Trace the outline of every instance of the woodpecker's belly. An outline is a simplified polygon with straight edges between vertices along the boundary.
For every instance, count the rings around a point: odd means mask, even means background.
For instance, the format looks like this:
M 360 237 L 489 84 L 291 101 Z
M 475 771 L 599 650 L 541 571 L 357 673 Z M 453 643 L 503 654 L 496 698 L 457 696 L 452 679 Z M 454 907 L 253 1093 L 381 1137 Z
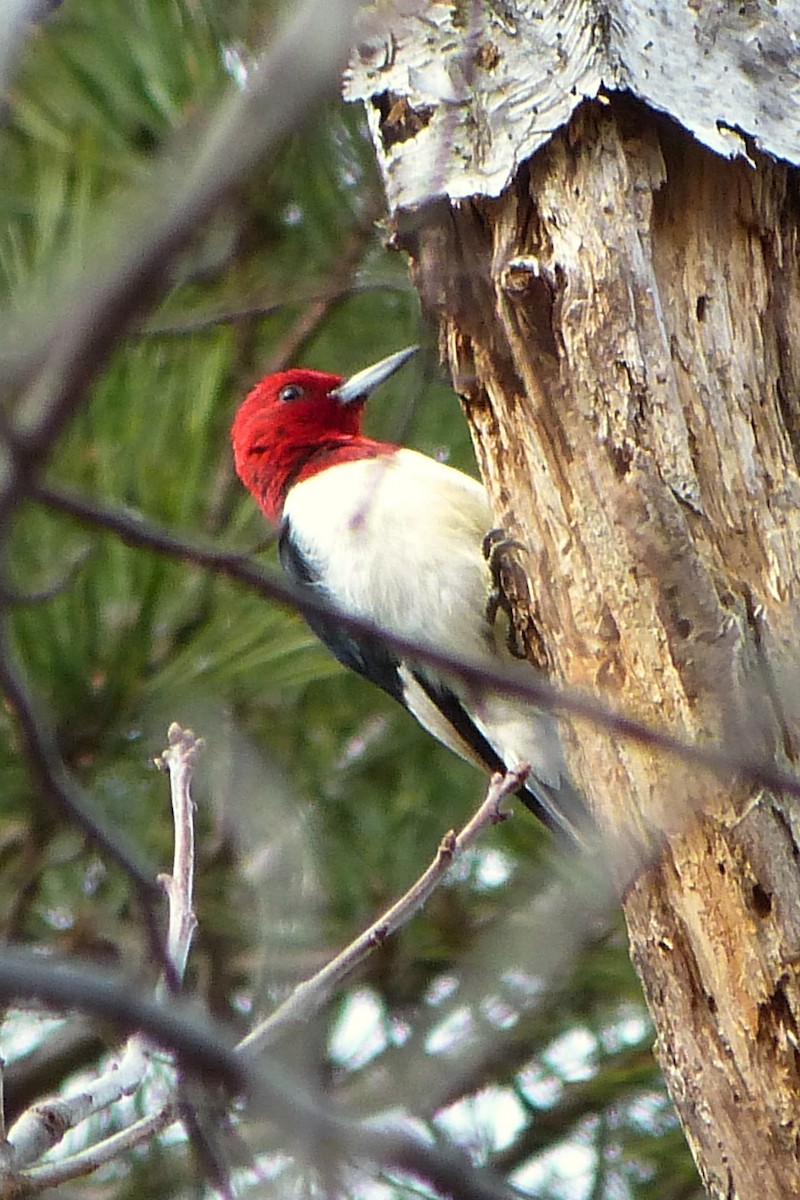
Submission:
M 484 615 L 490 583 L 489 571 L 482 553 L 482 539 L 493 523 L 483 486 L 464 474 L 408 449 L 387 456 L 338 464 L 292 487 L 283 509 L 293 544 L 324 592 L 345 609 L 409 639 L 427 642 L 449 652 L 477 656 L 488 653 Z

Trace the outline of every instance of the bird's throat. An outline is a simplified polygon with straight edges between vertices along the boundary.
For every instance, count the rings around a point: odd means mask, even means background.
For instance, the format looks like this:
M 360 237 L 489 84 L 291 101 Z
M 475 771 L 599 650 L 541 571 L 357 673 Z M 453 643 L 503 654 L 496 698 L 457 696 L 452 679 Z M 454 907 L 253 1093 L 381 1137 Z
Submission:
M 267 517 L 275 524 L 280 520 L 286 499 L 292 487 L 332 467 L 343 463 L 375 458 L 395 453 L 397 446 L 361 436 L 345 435 L 333 435 L 329 438 L 295 446 L 291 455 L 277 461 L 274 455 L 270 456 L 271 467 L 269 476 L 258 489 L 252 489 Z

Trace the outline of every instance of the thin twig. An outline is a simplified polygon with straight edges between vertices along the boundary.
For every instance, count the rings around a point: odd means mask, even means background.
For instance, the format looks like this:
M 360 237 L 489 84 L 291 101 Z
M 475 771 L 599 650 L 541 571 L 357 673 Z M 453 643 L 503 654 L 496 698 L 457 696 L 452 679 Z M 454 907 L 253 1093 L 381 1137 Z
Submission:
M 68 563 L 59 577 L 43 587 L 34 591 L 23 592 L 8 584 L 4 579 L 0 579 L 0 603 L 7 605 L 22 606 L 36 605 L 48 602 L 57 596 L 65 592 L 86 563 L 91 554 L 91 549 L 87 548 L 74 557 L 72 562 Z
M 424 873 L 403 896 L 330 962 L 310 979 L 298 985 L 288 999 L 239 1043 L 238 1050 L 259 1053 L 275 1042 L 288 1026 L 308 1019 L 323 1005 L 334 989 L 357 965 L 392 934 L 405 925 L 423 906 L 455 862 L 488 826 L 504 819 L 499 807 L 503 800 L 517 791 L 527 778 L 529 766 L 521 766 L 502 774 L 492 776 L 484 801 L 458 836 L 451 830 L 442 839 L 435 858 Z
M 363 258 L 366 244 L 374 238 L 375 223 L 385 210 L 385 202 L 381 190 L 375 189 L 364 196 L 364 205 L 359 222 L 341 248 L 334 270 L 336 282 L 332 284 L 327 293 L 309 302 L 282 339 L 272 355 L 266 370 L 270 373 L 284 369 L 297 360 L 324 320 L 348 298 L 354 275 Z
M 105 1071 L 91 1081 L 72 1088 L 64 1095 L 38 1102 L 20 1116 L 8 1132 L 7 1144 L 12 1149 L 9 1166 L 14 1172 L 33 1163 L 60 1142 L 68 1131 L 127 1096 L 131 1095 L 139 1089 L 147 1072 L 150 1060 L 139 1037 L 134 1036 L 128 1040 L 124 1054 Z
M 316 593 L 292 583 L 287 577 L 259 567 L 245 555 L 192 542 L 129 512 L 100 505 L 79 495 L 39 483 L 31 491 L 32 498 L 68 514 L 85 525 L 112 530 L 125 544 L 144 548 L 215 571 L 242 584 L 266 598 L 289 607 L 304 615 L 333 617 L 346 631 L 380 637 L 396 654 L 418 660 L 465 681 L 491 687 L 510 696 L 521 697 L 546 710 L 572 715 L 634 742 L 661 751 L 683 761 L 724 776 L 739 776 L 745 783 L 800 797 L 800 777 L 759 756 L 726 748 L 689 742 L 615 710 L 605 703 L 574 688 L 557 687 L 533 671 L 524 675 L 500 668 L 488 670 L 484 664 L 441 653 L 429 645 L 414 643 L 334 606 Z
M 456 860 L 488 826 L 502 820 L 501 802 L 523 784 L 528 769 L 522 766 L 504 776 L 493 777 L 480 808 L 457 836 L 452 831 L 444 836 L 434 861 L 410 890 L 326 968 L 296 992 L 289 1001 L 237 1048 L 237 1056 L 249 1059 L 277 1037 L 287 1025 L 306 1018 L 322 1004 L 333 988 L 371 951 L 416 914 Z M 192 833 L 186 827 L 182 836 L 176 832 L 186 825 L 191 803 L 189 787 L 200 741 L 190 732 L 172 724 L 169 733 L 169 747 L 159 760 L 170 770 L 176 837 L 173 878 L 184 882 L 173 890 L 184 892 L 175 902 L 175 937 L 182 931 L 184 941 L 169 941 L 178 961 L 183 959 L 193 920 L 187 900 L 192 892 L 191 870 L 186 874 Z M 56 1164 L 48 1164 L 19 1171 L 21 1155 L 15 1153 L 13 1182 L 21 1194 L 35 1194 L 91 1172 L 163 1129 L 178 1115 L 175 1101 L 171 1098 L 155 1113 L 116 1134 Z M 382 1150 L 391 1154 L 387 1166 L 407 1167 L 424 1178 L 431 1178 L 431 1164 L 422 1170 L 413 1140 L 391 1135 Z M 41 1111 L 27 1115 L 31 1127 L 35 1116 L 47 1116 L 50 1126 L 69 1127 L 69 1099 L 35 1107 Z M 139 1051 L 144 1066 L 150 1032 L 141 1020 L 142 1031 L 128 1039 L 128 1052 Z M 461 1169 L 457 1161 L 446 1156 L 432 1165 L 435 1177 L 445 1167 L 442 1181 Z M 35 1145 L 29 1134 L 31 1161 L 45 1150 L 44 1127 L 40 1122 Z M 503 1195 L 490 1185 L 477 1182 L 476 1198 Z M 355 1138 L 347 1154 L 361 1157 L 366 1150 Z M 84 1117 L 90 1115 L 91 1099 L 86 1088 L 82 1100 Z M 91 1086 L 96 1094 L 99 1085 L 109 1086 L 110 1078 L 102 1078 Z M 330 1115 L 340 1135 L 348 1128 Z M 13 971 L 0 970 L 0 979 L 8 980 Z M 131 1076 L 131 1091 L 140 1084 Z M 18 1140 L 17 1130 L 12 1131 L 12 1144 Z
M 67 1131 L 141 1088 L 152 1062 L 153 1045 L 139 1032 L 128 1039 L 123 1051 L 110 1067 L 89 1083 L 85 1083 L 61 1096 L 36 1103 L 19 1117 L 8 1133 L 5 1171 L 15 1172 L 30 1165 L 60 1142 Z M 192 908 L 194 860 L 193 804 L 189 788 L 203 741 L 174 722 L 168 730 L 168 746 L 156 762 L 170 773 L 170 789 L 175 833 L 172 875 L 159 876 L 169 900 L 169 928 L 167 954 L 175 982 L 179 984 L 183 977 L 196 921 Z M 86 1151 L 97 1165 L 111 1160 L 103 1157 L 98 1144 Z M 163 998 L 167 994 L 169 980 L 165 972 L 157 988 L 157 995 Z M 46 1181 L 30 1189 L 38 1191 L 53 1185 Z M 72 1157 L 59 1165 L 65 1168 L 73 1161 Z
M 167 942 L 167 955 L 179 982 L 183 979 L 192 939 L 197 923 L 193 908 L 194 840 L 194 807 L 190 787 L 198 755 L 205 743 L 189 729 L 184 730 L 174 721 L 168 731 L 169 746 L 156 761 L 160 769 L 169 770 L 174 832 L 173 870 L 171 875 L 162 874 L 157 878 L 167 893 L 169 904 L 169 920 Z
M 147 323 L 131 330 L 131 336 L 145 339 L 172 338 L 204 332 L 221 326 L 272 316 L 290 307 L 339 304 L 352 297 L 375 292 L 408 293 L 410 288 L 397 281 L 388 282 L 354 282 L 344 286 L 332 286 L 313 296 L 284 296 L 279 300 L 265 300 L 235 309 L 194 315 L 161 324 Z
M 26 1166 L 59 1141 L 68 1128 L 140 1086 L 150 1057 L 149 1035 L 145 1021 L 138 1022 L 143 1031 L 133 1034 L 117 1067 L 80 1091 L 80 1095 L 38 1104 L 14 1125 L 10 1137 L 14 1185 L 24 1194 L 34 1194 L 90 1172 L 167 1126 L 178 1115 L 175 1101 L 170 1099 L 157 1113 L 59 1163 L 35 1167 Z M 416 914 L 456 860 L 488 826 L 502 820 L 501 802 L 523 784 L 528 768 L 520 767 L 506 775 L 493 777 L 483 803 L 459 834 L 446 833 L 432 864 L 408 892 L 317 976 L 297 990 L 294 997 L 237 1048 L 239 1054 L 246 1049 L 248 1058 L 274 1040 L 286 1026 L 307 1017 L 319 1007 L 332 990 L 366 955 Z M 185 962 L 195 921 L 191 908 L 192 882 L 192 834 L 190 782 L 202 741 L 173 723 L 168 733 L 169 746 L 158 761 L 169 769 L 176 834 L 173 874 L 169 947 L 177 969 Z M 413 1163 L 414 1155 L 411 1141 L 400 1156 Z M 8 982 L 14 970 L 2 969 L 0 978 Z M 480 1186 L 476 1195 L 489 1196 Z
M 19 1175 L 20 1191 L 22 1195 L 36 1194 L 84 1176 L 111 1162 L 118 1161 L 137 1146 L 149 1141 L 169 1126 L 176 1118 L 175 1104 L 171 1100 L 154 1113 L 142 1118 L 126 1128 L 60 1161 L 26 1169 Z

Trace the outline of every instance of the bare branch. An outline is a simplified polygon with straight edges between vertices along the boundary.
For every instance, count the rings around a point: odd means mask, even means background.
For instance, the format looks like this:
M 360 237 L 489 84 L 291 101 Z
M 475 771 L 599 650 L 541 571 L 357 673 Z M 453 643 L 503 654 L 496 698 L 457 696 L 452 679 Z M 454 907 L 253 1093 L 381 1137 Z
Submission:
M 231 1095 L 245 1095 L 254 1107 L 277 1125 L 292 1145 L 298 1144 L 306 1151 L 324 1141 L 331 1151 L 354 1160 L 412 1174 L 447 1195 L 457 1196 L 462 1200 L 508 1200 L 518 1194 L 459 1153 L 436 1147 L 401 1128 L 381 1128 L 344 1119 L 327 1103 L 308 1092 L 273 1063 L 254 1065 L 249 1056 L 238 1053 L 220 1027 L 202 1018 L 186 1003 L 172 996 L 168 1005 L 138 995 L 127 980 L 120 980 L 87 965 L 75 967 L 44 960 L 28 951 L 8 946 L 0 951 L 0 995 L 4 1000 L 37 1001 L 58 1008 L 79 1008 L 130 1033 L 138 1031 L 175 1054 L 181 1065 L 208 1081 L 219 1081 Z
M 524 782 L 529 772 L 528 766 L 520 766 L 506 773 L 493 775 L 482 804 L 458 836 L 451 829 L 442 839 L 435 858 L 426 871 L 405 894 L 366 930 L 312 978 L 300 984 L 283 1004 L 239 1043 L 238 1049 L 259 1053 L 271 1045 L 290 1025 L 309 1019 L 324 1003 L 338 984 L 367 956 L 419 912 L 437 886 L 446 876 L 453 864 L 487 827 L 505 819 L 499 808 L 503 800 L 514 793 Z
M 89 1083 L 68 1091 L 62 1096 L 37 1103 L 19 1117 L 8 1133 L 8 1148 L 4 1169 L 12 1172 L 29 1165 L 61 1141 L 68 1131 L 92 1116 L 138 1090 L 146 1077 L 152 1058 L 152 1047 L 145 1037 L 137 1033 L 129 1038 L 122 1055 L 104 1072 Z M 174 980 L 178 985 L 182 980 L 196 923 L 192 907 L 194 860 L 193 804 L 190 793 L 190 786 L 198 756 L 204 742 L 174 722 L 168 730 L 168 747 L 156 761 L 161 768 L 169 771 L 175 837 L 172 875 L 158 876 L 169 899 L 169 925 L 167 953 Z M 88 1160 L 96 1165 L 108 1161 L 98 1145 L 86 1152 Z M 71 1169 L 75 1159 L 71 1158 L 58 1165 L 68 1173 L 63 1178 L 74 1178 L 80 1171 Z M 163 997 L 170 981 L 165 972 L 156 993 Z M 47 1181 L 32 1188 L 37 1191 L 53 1185 Z M 165 1108 L 158 1116 L 166 1125 L 168 1118 Z M 114 1141 L 106 1141 L 106 1153 L 111 1153 Z M 140 1137 L 148 1135 L 142 1126 Z
M 525 767 L 493 779 L 483 803 L 459 835 L 446 834 L 433 863 L 407 894 L 322 972 L 296 993 L 291 1002 L 234 1052 L 210 1026 L 199 1026 L 174 996 L 168 1007 L 133 997 L 120 1007 L 122 987 L 91 971 L 49 966 L 45 984 L 36 957 L 10 950 L 11 959 L 0 962 L 0 995 L 8 985 L 14 991 L 15 965 L 21 967 L 16 988 L 45 1000 L 102 1013 L 114 1022 L 136 1028 L 117 1067 L 71 1095 L 36 1105 L 17 1122 L 8 1137 L 12 1153 L 5 1166 L 5 1180 L 21 1194 L 35 1194 L 90 1172 L 164 1128 L 179 1115 L 173 1099 L 147 1118 L 59 1163 L 21 1170 L 61 1139 L 68 1128 L 140 1086 L 148 1066 L 151 1040 L 176 1051 L 180 1067 L 191 1067 L 192 1073 L 219 1078 L 235 1093 L 246 1091 L 272 1114 L 273 1104 L 285 1115 L 284 1129 L 291 1134 L 291 1110 L 298 1107 L 305 1128 L 311 1115 L 348 1157 L 366 1158 L 394 1170 L 408 1170 L 445 1191 L 485 1200 L 511 1194 L 500 1185 L 472 1177 L 472 1167 L 456 1156 L 433 1150 L 404 1133 L 379 1134 L 344 1122 L 279 1075 L 265 1084 L 250 1062 L 253 1049 L 262 1049 L 288 1025 L 314 1012 L 333 988 L 366 954 L 417 912 L 453 863 L 489 825 L 503 819 L 500 803 L 524 782 Z M 169 944 L 178 975 L 185 963 L 194 923 L 192 911 L 192 834 L 190 784 L 201 741 L 173 723 L 169 731 L 169 746 L 160 759 L 170 772 L 176 841 L 170 898 L 172 906 Z M 166 1013 L 168 1025 L 178 1036 L 167 1033 L 160 1023 Z M 248 1064 L 231 1072 L 232 1062 L 244 1060 Z
M 6 1142 L 6 1126 L 5 1103 L 5 1059 L 0 1056 L 0 1146 Z
M 355 296 L 369 293 L 382 292 L 406 294 L 410 291 L 410 286 L 404 287 L 398 281 L 354 282 L 344 286 L 335 284 L 314 295 L 283 296 L 280 300 L 267 298 L 239 308 L 216 312 L 199 313 L 175 318 L 158 323 L 147 323 L 131 331 L 131 336 L 144 339 L 154 339 L 179 337 L 217 328 L 221 326 L 272 316 L 293 306 L 323 307 L 325 311 Z
M 156 1112 L 145 1117 L 124 1129 L 61 1161 L 27 1169 L 21 1172 L 16 1182 L 21 1195 L 36 1194 L 89 1174 L 100 1167 L 117 1160 L 142 1143 L 149 1141 L 173 1122 L 176 1116 L 175 1106 L 171 1101 Z
M 147 1072 L 150 1058 L 140 1038 L 134 1036 L 129 1041 L 121 1058 L 106 1071 L 90 1082 L 68 1091 L 62 1096 L 41 1101 L 20 1116 L 8 1132 L 7 1142 L 11 1150 L 9 1166 L 13 1172 L 32 1163 L 60 1142 L 68 1131 L 92 1116 L 138 1090 Z
M 168 729 L 169 746 L 155 762 L 161 768 L 169 771 L 175 837 L 172 875 L 161 874 L 158 878 L 167 893 L 169 904 L 169 921 L 167 943 L 167 955 L 179 982 L 183 979 L 191 942 L 197 923 L 193 908 L 194 840 L 194 804 L 189 790 L 198 755 L 204 745 L 203 739 L 196 737 L 192 730 L 184 730 L 174 721 Z
M 87 561 L 92 551 L 87 548 L 64 567 L 60 576 L 43 587 L 31 592 L 22 592 L 8 584 L 6 580 L 0 580 L 0 600 L 3 604 L 18 606 L 35 605 L 47 602 L 66 591 Z

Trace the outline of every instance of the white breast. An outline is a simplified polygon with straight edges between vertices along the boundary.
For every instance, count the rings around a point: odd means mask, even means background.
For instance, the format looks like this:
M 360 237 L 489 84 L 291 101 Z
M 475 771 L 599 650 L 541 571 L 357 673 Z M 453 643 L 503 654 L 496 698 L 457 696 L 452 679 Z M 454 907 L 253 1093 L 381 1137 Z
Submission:
M 339 464 L 291 488 L 284 510 L 294 542 L 324 590 L 343 608 L 418 644 L 428 643 L 445 654 L 485 662 L 490 669 L 500 661 L 524 678 L 532 669 L 529 664 L 510 659 L 501 630 L 496 638 L 489 637 L 484 613 L 492 584 L 481 543 L 494 522 L 483 487 L 470 477 L 405 448 L 385 457 Z M 531 704 L 453 679 L 449 686 L 459 696 L 478 727 L 507 765 L 527 761 L 539 779 L 556 788 L 566 773 L 554 718 Z M 434 736 L 465 757 L 476 758 L 428 698 L 407 667 L 400 667 L 408 707 Z
M 480 544 L 493 523 L 484 488 L 469 476 L 405 448 L 390 456 L 339 464 L 291 488 L 284 511 L 291 527 L 293 540 L 320 578 L 321 584 L 343 607 L 409 639 L 427 641 L 446 651 L 477 657 L 487 652 L 481 621 L 491 582 Z

